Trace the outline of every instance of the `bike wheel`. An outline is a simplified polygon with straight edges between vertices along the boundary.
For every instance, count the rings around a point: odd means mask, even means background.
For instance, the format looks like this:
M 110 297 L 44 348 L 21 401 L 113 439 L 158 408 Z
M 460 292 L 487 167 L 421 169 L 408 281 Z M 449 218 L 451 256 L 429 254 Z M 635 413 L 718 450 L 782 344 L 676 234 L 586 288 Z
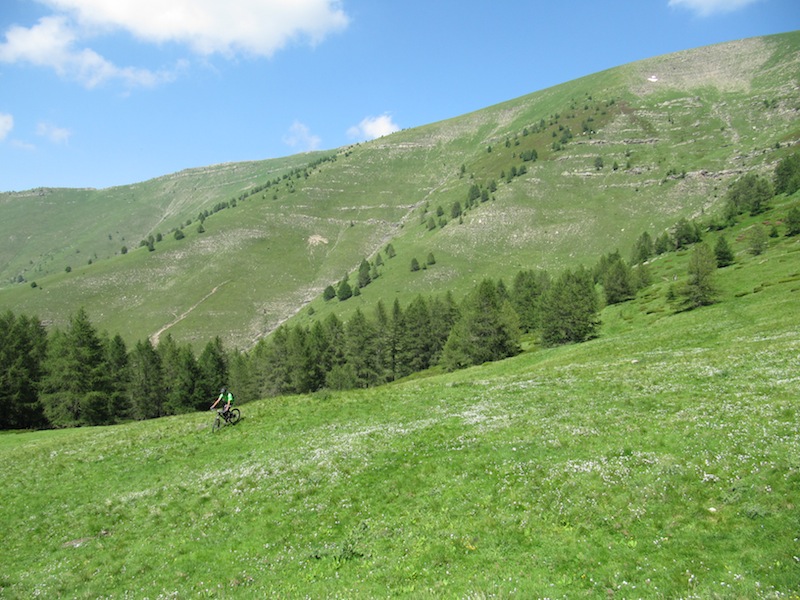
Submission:
M 230 410 L 230 412 L 229 419 L 228 419 L 231 424 L 235 424 L 236 423 L 240 420 L 241 416 L 240 411 L 238 408 L 234 408 Z
M 218 415 L 217 415 L 212 423 L 212 433 L 217 431 L 220 429 L 222 420 L 220 416 Z

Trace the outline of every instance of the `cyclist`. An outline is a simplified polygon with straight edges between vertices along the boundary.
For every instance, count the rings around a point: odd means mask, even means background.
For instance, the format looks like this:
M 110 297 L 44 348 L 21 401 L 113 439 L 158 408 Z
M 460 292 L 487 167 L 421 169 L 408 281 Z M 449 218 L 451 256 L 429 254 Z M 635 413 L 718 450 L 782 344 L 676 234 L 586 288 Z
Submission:
M 209 409 L 213 410 L 224 398 L 226 401 L 222 413 L 223 417 L 227 419 L 229 412 L 231 406 L 234 401 L 234 397 L 232 393 L 224 387 L 222 387 L 219 396 Z

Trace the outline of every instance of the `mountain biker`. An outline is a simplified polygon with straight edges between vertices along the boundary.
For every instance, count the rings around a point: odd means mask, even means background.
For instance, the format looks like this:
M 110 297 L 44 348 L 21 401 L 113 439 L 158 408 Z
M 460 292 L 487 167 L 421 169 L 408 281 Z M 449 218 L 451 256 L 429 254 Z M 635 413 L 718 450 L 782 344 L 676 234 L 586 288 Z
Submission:
M 234 401 L 234 397 L 232 393 L 224 387 L 222 387 L 219 396 L 209 409 L 213 410 L 224 398 L 226 402 L 222 412 L 223 417 L 227 417 L 231 406 Z

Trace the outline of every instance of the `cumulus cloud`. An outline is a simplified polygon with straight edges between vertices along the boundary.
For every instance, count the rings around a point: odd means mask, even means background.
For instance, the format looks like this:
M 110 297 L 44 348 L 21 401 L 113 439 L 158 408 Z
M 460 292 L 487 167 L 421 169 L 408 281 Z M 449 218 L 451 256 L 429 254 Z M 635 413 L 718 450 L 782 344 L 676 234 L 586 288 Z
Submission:
M 12 114 L 0 113 L 0 141 L 4 140 L 12 130 L 14 125 L 14 120 Z
M 29 28 L 14 26 L 6 31 L 5 42 L 0 43 L 0 62 L 11 63 L 28 63 L 36 66 L 53 68 L 60 76 L 79 81 L 90 88 L 109 80 L 116 79 L 134 87 L 155 85 L 160 82 L 172 78 L 171 74 L 130 67 L 120 68 L 90 49 L 79 47 L 79 34 L 66 18 L 59 16 L 42 17 L 36 25 Z
M 60 144 L 67 143 L 73 132 L 65 128 L 58 127 L 49 123 L 41 122 L 37 125 L 36 134 L 47 139 L 53 143 Z
M 321 138 L 312 134 L 309 128 L 304 124 L 296 120 L 291 126 L 288 133 L 283 138 L 283 142 L 292 148 L 302 151 L 312 151 L 318 149 L 321 143 Z
M 218 54 L 229 57 L 239 54 L 269 57 L 292 41 L 307 41 L 313 45 L 319 43 L 329 34 L 346 28 L 349 21 L 337 0 L 127 0 L 39 0 L 54 11 L 29 28 L 17 25 L 5 30 L 5 42 L 0 42 L 0 63 L 26 63 L 55 70 L 60 76 L 78 81 L 90 88 L 111 80 L 123 81 L 129 87 L 153 86 L 173 79 L 185 61 L 172 68 L 155 71 L 144 68 L 118 66 L 92 49 L 90 45 L 92 38 L 123 32 L 142 42 L 152 44 L 175 43 L 203 56 Z
M 400 127 L 394 123 L 390 115 L 385 113 L 379 116 L 369 116 L 364 119 L 357 125 L 350 127 L 347 131 L 347 135 L 351 138 L 361 140 L 371 140 L 399 131 Z
M 64 0 L 42 0 L 56 10 L 69 14 L 84 26 L 100 28 L 125 30 L 142 40 L 155 43 L 174 42 L 189 45 L 195 52 L 205 55 L 216 53 L 229 54 L 240 52 L 269 57 L 291 40 L 303 38 L 316 45 L 330 33 L 342 29 L 348 25 L 348 18 L 341 8 L 339 0 L 192 0 Z
M 761 0 L 669 0 L 668 6 L 688 9 L 703 17 L 710 16 L 715 14 L 733 12 Z

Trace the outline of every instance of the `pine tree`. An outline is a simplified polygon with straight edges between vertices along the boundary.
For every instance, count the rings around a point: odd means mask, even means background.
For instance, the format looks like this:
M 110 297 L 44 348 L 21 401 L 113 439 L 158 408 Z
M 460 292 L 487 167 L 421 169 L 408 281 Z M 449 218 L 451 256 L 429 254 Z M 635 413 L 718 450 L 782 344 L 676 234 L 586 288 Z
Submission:
M 643 263 L 649 260 L 654 254 L 654 243 L 649 233 L 645 231 L 637 239 L 632 252 L 631 260 L 631 264 L 635 265 Z
M 131 408 L 128 393 L 130 376 L 129 371 L 129 359 L 126 344 L 120 335 L 116 334 L 111 340 L 106 342 L 106 359 L 108 364 L 111 392 L 109 400 L 109 405 L 112 421 L 129 418 L 131 414 Z
M 427 301 L 423 296 L 417 295 L 403 312 L 403 327 L 400 335 L 396 368 L 400 377 L 426 369 L 430 366 L 433 353 L 433 342 L 431 336 L 431 317 Z
M 104 347 L 97 332 L 90 322 L 86 311 L 82 308 L 70 320 L 68 330 L 54 335 L 48 349 L 42 386 L 43 390 L 42 401 L 47 418 L 54 426 L 96 425 L 110 422 L 109 398 L 112 393 Z
M 784 223 L 786 227 L 786 236 L 792 236 L 800 234 L 800 209 L 795 205 L 788 213 Z
M 370 266 L 366 259 L 362 259 L 362 262 L 360 263 L 357 282 L 357 286 L 360 288 L 366 287 L 371 281 L 370 270 Z
M 501 359 L 516 355 L 520 351 L 519 340 L 519 320 L 509 301 L 501 301 L 495 282 L 486 279 L 467 297 L 462 306 L 459 319 L 454 325 L 442 352 L 441 363 L 446 370 L 454 370 L 468 366 Z
M 218 395 L 220 389 L 225 386 L 239 394 L 240 390 L 232 386 L 229 381 L 229 372 L 228 359 L 223 346 L 222 340 L 217 336 L 207 343 L 197 360 L 199 379 L 197 383 L 197 398 L 198 404 L 196 408 L 200 410 L 207 408 Z
M 796 152 L 781 160 L 775 170 L 774 181 L 775 194 L 782 194 L 791 195 L 800 189 L 800 152 Z
M 345 276 L 338 286 L 337 296 L 340 301 L 344 301 L 352 297 L 353 293 L 352 287 L 349 284 L 347 276 Z
M 47 423 L 37 389 L 42 376 L 43 366 L 47 352 L 47 337 L 44 328 L 39 320 L 21 315 L 16 317 L 10 310 L 0 316 L 0 429 L 43 428 Z
M 620 258 L 612 263 L 608 268 L 605 273 L 602 281 L 606 304 L 610 305 L 626 301 L 635 297 L 636 293 L 636 289 L 631 268 Z
M 599 302 L 593 279 L 589 271 L 582 267 L 574 271 L 566 270 L 552 284 L 543 298 L 542 307 L 542 325 L 541 330 L 542 342 L 548 346 L 585 341 L 595 336 L 599 323 Z
M 545 271 L 536 272 L 532 270 L 519 271 L 514 279 L 510 296 L 512 304 L 519 317 L 521 332 L 531 332 L 537 330 L 540 325 L 540 311 L 541 299 L 549 284 L 549 274 Z
M 356 311 L 347 323 L 345 330 L 345 354 L 346 362 L 355 378 L 354 382 L 356 387 L 364 388 L 376 385 L 379 380 L 379 369 L 375 344 L 375 331 L 374 327 L 358 307 Z
M 130 356 L 129 365 L 130 382 L 129 387 L 129 398 L 133 417 L 137 419 L 146 419 L 160 417 L 166 414 L 164 405 L 166 398 L 164 391 L 161 357 L 149 340 L 138 341 Z
M 695 246 L 690 256 L 688 268 L 689 278 L 687 283 L 680 292 L 684 300 L 683 307 L 688 310 L 711 304 L 715 301 L 717 291 L 714 281 L 714 274 L 717 268 L 716 258 L 713 252 L 707 244 L 701 243 Z
M 734 254 L 727 240 L 724 236 L 720 235 L 715 244 L 714 251 L 717 267 L 722 268 L 733 264 L 734 260 Z

